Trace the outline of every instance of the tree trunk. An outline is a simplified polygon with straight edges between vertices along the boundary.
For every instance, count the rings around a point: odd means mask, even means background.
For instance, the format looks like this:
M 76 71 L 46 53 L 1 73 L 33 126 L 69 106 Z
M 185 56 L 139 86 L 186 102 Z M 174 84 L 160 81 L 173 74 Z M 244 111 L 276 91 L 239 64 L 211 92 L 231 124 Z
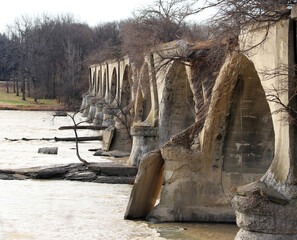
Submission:
M 52 95 L 52 98 L 55 99 L 56 97 L 56 76 L 54 76 L 53 81 Z
M 37 102 L 37 88 L 35 86 L 34 91 L 34 102 L 38 103 Z
M 34 78 L 32 78 L 32 81 L 34 89 L 34 102 L 38 103 L 37 102 L 37 88 L 36 79 Z
M 18 80 L 16 80 L 16 96 L 19 96 L 19 89 Z
M 30 79 L 28 79 L 27 82 L 27 93 L 28 97 L 31 97 L 30 86 Z
M 13 93 L 16 93 L 16 81 L 14 77 L 13 80 Z
M 26 80 L 23 76 L 22 81 L 22 100 L 26 101 L 24 100 L 26 100 L 25 96 L 26 90 L 25 82 Z
M 6 79 L 6 76 L 5 76 L 5 80 L 6 80 L 6 93 L 9 93 L 9 79 Z M 6 74 L 5 74 L 6 75 Z
M 7 76 L 5 68 L 4 70 L 4 79 L 6 82 L 6 92 L 9 93 L 9 78 Z
M 48 72 L 47 74 L 46 81 L 44 87 L 44 99 L 46 99 L 50 98 L 50 77 Z

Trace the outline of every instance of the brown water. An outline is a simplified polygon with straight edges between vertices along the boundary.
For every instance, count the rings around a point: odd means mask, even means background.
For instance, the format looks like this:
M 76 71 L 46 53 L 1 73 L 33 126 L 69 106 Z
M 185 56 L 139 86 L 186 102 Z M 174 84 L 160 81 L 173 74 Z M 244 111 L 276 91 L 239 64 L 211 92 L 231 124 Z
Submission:
M 146 222 L 134 221 L 127 221 L 123 219 L 124 214 L 132 186 L 128 185 L 102 184 L 62 181 L 6 181 L 0 180 L 0 240 L 24 239 L 47 240 L 60 239 L 69 240 L 130 239 L 169 239 L 232 240 L 238 230 L 235 225 L 213 224 L 164 224 L 150 225 Z M 61 131 L 57 130 L 59 126 L 72 124 L 69 118 L 52 118 L 52 112 L 36 112 L 0 111 L 0 168 L 19 168 L 54 164 L 78 162 L 75 154 L 74 143 L 65 142 L 25 141 L 12 142 L 3 138 L 33 138 L 73 136 L 73 131 Z M 101 142 L 89 142 L 80 145 L 82 156 L 90 161 L 102 162 L 112 160 L 99 157 L 94 157 L 88 148 L 97 148 L 101 147 Z M 45 155 L 36 153 L 39 147 L 59 146 L 58 155 Z M 81 136 L 92 136 L 96 134 L 94 131 L 84 130 L 79 132 Z
M 184 239 L 191 240 L 195 239 L 200 240 L 233 240 L 235 236 L 239 229 L 235 224 L 223 224 L 195 223 L 169 223 L 165 224 L 149 225 L 157 230 L 163 238 L 168 239 Z

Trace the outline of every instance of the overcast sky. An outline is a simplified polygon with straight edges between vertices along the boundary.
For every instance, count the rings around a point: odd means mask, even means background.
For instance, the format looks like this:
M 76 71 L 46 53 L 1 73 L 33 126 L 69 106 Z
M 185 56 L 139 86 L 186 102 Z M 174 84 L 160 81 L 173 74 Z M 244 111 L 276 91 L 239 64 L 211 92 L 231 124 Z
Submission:
M 0 8 L 0 32 L 6 31 L 6 24 L 12 24 L 17 17 L 21 17 L 22 15 L 35 16 L 41 15 L 45 13 L 55 15 L 64 13 L 70 13 L 79 21 L 89 24 L 90 26 L 94 26 L 100 23 L 118 20 L 126 19 L 132 16 L 132 11 L 142 6 L 151 5 L 155 0 L 2 0 Z M 209 17 L 209 12 L 204 12 L 201 17 L 198 18 L 199 20 Z
M 146 5 L 153 2 L 153 0 L 2 0 L 0 8 L 0 32 L 4 32 L 6 30 L 5 25 L 14 23 L 14 19 L 23 15 L 36 16 L 45 13 L 52 14 L 71 13 L 74 17 L 82 22 L 87 22 L 90 26 L 94 26 L 99 23 L 117 20 L 125 19 L 131 16 L 132 10 L 139 7 L 142 5 Z

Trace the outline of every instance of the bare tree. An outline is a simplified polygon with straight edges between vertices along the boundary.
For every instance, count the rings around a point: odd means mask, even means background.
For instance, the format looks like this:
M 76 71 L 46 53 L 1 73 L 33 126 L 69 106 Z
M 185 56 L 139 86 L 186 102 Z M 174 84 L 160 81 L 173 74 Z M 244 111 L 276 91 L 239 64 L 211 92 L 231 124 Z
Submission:
M 279 21 L 290 14 L 290 10 L 297 2 L 296 0 L 252 0 L 254 1 L 246 0 L 207 0 L 205 5 L 211 6 L 215 6 L 217 11 L 215 15 L 209 20 L 209 25 L 212 32 L 213 38 L 226 39 L 226 40 L 233 39 L 237 39 L 241 31 L 251 26 L 255 29 L 259 27 L 266 27 L 266 35 L 257 43 L 250 48 L 256 47 L 266 40 L 267 35 L 271 25 L 272 24 Z M 247 52 L 250 49 L 246 49 Z
M 152 4 L 139 9 L 134 12 L 134 18 L 124 23 L 123 27 L 122 36 L 123 40 L 122 51 L 132 57 L 137 64 L 141 64 L 144 55 L 160 44 L 176 40 L 184 39 L 192 41 L 193 40 L 206 40 L 208 34 L 204 34 L 205 28 L 198 24 L 192 25 L 186 21 L 186 17 L 200 12 L 205 7 L 198 7 L 198 1 L 186 0 L 157 0 Z M 194 39 L 196 35 L 198 39 Z M 193 32 L 198 30 L 199 32 Z
M 31 18 L 23 16 L 15 20 L 15 23 L 9 27 L 8 42 L 15 48 L 5 47 L 6 52 L 13 56 L 11 59 L 14 70 L 12 71 L 14 79 L 16 79 L 17 93 L 18 95 L 18 82 L 20 82 L 24 101 L 26 96 L 26 88 L 30 93 L 30 81 L 34 88 L 34 97 L 36 102 L 38 98 L 53 98 L 58 97 L 65 102 L 72 103 L 72 99 L 77 98 L 80 94 L 81 84 L 86 67 L 84 62 L 86 57 L 92 48 L 93 31 L 85 24 L 78 23 L 69 15 L 61 15 L 54 17 L 47 15 L 40 17 Z M 7 73 L 9 68 L 6 65 L 3 73 Z
M 70 117 L 73 123 L 74 127 L 73 129 L 75 134 L 76 151 L 76 154 L 79 160 L 80 161 L 84 164 L 82 165 L 88 166 L 89 164 L 89 162 L 81 157 L 79 150 L 78 141 L 78 136 L 77 129 L 78 125 L 82 124 L 83 123 L 87 121 L 82 121 L 77 123 L 75 119 L 76 115 L 80 112 L 78 111 L 76 112 L 75 113 L 71 115 L 72 114 L 67 114 L 68 117 Z

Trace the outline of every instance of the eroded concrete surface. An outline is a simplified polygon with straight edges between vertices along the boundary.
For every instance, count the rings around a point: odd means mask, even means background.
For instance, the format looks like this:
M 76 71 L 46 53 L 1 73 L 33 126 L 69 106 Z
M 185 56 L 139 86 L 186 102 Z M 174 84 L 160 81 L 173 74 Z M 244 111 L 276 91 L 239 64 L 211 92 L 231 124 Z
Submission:
M 116 129 L 114 138 L 110 143 L 114 150 L 128 143 L 131 151 L 128 163 L 138 167 L 141 163 L 144 155 L 155 149 L 160 149 L 161 157 L 164 161 L 164 183 L 159 204 L 147 215 L 147 219 L 160 222 L 175 221 L 234 222 L 236 216 L 238 225 L 243 229 L 238 234 L 237 239 L 294 239 L 296 232 L 296 192 L 297 173 L 296 148 L 296 126 L 287 121 L 288 115 L 279 105 L 268 99 L 275 90 L 283 104 L 296 110 L 295 91 L 296 83 L 289 73 L 270 78 L 266 73 L 284 66 L 294 66 L 296 60 L 294 55 L 296 44 L 296 25 L 293 18 L 288 17 L 270 26 L 267 38 L 262 45 L 247 52 L 243 51 L 258 43 L 265 35 L 265 26 L 258 29 L 244 29 L 239 41 L 239 45 L 220 58 L 221 64 L 210 72 L 206 71 L 205 59 L 212 44 L 211 42 L 190 45 L 182 40 L 164 44 L 159 49 L 162 54 L 169 57 L 177 53 L 188 57 L 187 62 L 174 60 L 161 69 L 159 68 L 164 62 L 159 53 L 153 51 L 144 58 L 142 67 L 136 67 L 128 57 L 120 60 L 110 60 L 90 67 L 90 88 L 82 103 L 82 110 L 86 116 L 93 111 L 94 98 L 112 106 L 127 122 L 120 121 L 118 115 L 107 111 L 109 107 L 102 105 L 96 108 L 99 112 L 93 113 L 88 117 L 100 116 L 103 125 L 115 125 Z M 244 195 L 239 194 L 237 186 L 257 181 L 261 182 L 256 192 L 251 190 Z M 150 187 L 150 183 L 144 181 L 143 187 Z M 277 211 L 288 217 L 283 219 Z M 219 46 L 228 49 L 225 43 Z M 117 135 L 117 129 L 121 129 L 121 134 Z M 283 198 L 284 202 L 275 201 Z M 253 205 L 255 201 L 260 205 Z M 125 141 L 129 138 L 131 142 Z

